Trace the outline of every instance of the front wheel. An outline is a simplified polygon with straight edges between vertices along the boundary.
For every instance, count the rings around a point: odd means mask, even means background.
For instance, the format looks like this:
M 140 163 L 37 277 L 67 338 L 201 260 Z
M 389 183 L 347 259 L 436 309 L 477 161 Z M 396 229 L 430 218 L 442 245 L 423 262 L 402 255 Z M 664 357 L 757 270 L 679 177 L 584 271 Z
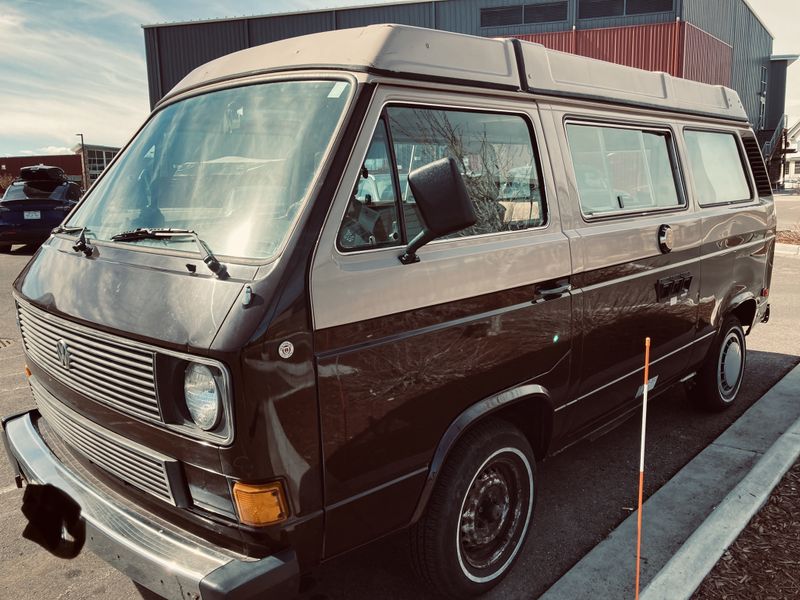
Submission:
M 455 598 L 479 595 L 491 589 L 507 574 L 525 542 L 535 503 L 535 463 L 530 444 L 519 430 L 502 420 L 492 419 L 465 433 L 448 458 L 437 481 L 424 515 L 411 529 L 412 559 L 417 571 L 430 587 L 442 595 Z
M 739 320 L 735 315 L 729 315 L 723 322 L 722 326 L 696 378 L 696 386 L 693 390 L 693 395 L 705 408 L 715 411 L 723 410 L 731 406 L 737 398 L 743 379 L 746 363 L 746 346 L 745 335 Z

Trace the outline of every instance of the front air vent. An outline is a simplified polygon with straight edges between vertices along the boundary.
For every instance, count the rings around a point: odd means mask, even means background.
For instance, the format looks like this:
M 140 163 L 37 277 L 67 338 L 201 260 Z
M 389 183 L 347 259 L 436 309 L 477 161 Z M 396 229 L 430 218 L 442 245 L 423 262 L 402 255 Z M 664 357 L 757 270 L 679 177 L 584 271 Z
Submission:
M 743 141 L 748 160 L 754 177 L 757 191 L 759 196 L 768 196 L 772 194 L 772 190 L 769 176 L 762 157 L 757 140 L 752 137 L 744 137 Z

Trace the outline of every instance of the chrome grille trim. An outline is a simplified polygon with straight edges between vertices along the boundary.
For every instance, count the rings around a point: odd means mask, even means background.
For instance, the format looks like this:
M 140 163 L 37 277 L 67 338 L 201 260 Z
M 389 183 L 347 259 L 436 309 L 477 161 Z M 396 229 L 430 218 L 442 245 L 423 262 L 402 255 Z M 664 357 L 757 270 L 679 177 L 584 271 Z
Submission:
M 88 398 L 122 412 L 139 418 L 163 423 L 155 382 L 155 354 L 152 350 L 139 347 L 126 340 L 78 326 L 18 301 L 17 315 L 24 346 L 29 357 L 60 382 Z M 58 340 L 64 340 L 69 344 L 70 358 L 69 368 L 65 368 L 60 361 L 57 346 Z
M 156 452 L 101 427 L 65 406 L 39 383 L 34 376 L 29 381 L 32 393 L 40 412 L 52 430 L 69 445 L 90 461 L 110 474 L 139 489 L 172 504 L 177 506 L 176 495 L 173 490 L 181 486 L 180 481 L 175 481 L 180 471 L 178 461 Z

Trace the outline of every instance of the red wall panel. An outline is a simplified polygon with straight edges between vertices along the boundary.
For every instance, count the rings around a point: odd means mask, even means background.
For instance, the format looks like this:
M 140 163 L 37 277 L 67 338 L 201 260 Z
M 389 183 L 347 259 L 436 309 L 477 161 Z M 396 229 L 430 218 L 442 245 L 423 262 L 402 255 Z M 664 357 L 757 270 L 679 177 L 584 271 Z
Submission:
M 680 35 L 680 26 L 676 23 L 662 23 L 658 24 L 600 29 L 593 29 L 581 31 L 578 37 L 578 53 L 585 56 L 652 71 L 662 71 L 677 75 L 675 67 L 676 41 L 679 45 L 680 39 L 675 37 Z
M 685 40 L 683 58 L 683 77 L 705 83 L 731 86 L 733 48 L 724 42 L 691 24 L 685 24 Z
M 683 24 L 670 22 L 657 24 L 581 30 L 555 33 L 532 34 L 516 36 L 527 41 L 540 43 L 551 49 L 572 52 L 574 43 L 575 53 L 580 55 L 653 71 L 661 71 L 680 76 L 680 54 L 676 55 L 676 47 L 680 48 L 682 38 Z
M 574 33 L 571 31 L 554 32 L 535 34 L 528 34 L 512 36 L 522 40 L 541 44 L 550 49 L 565 52 L 573 52 L 573 39 Z
M 689 79 L 711 84 L 731 85 L 733 51 L 731 46 L 693 25 L 683 22 L 670 22 L 657 24 L 522 35 L 514 36 L 521 39 L 542 44 L 549 48 L 652 71 L 661 71 Z
M 50 166 L 54 166 L 62 168 L 68 176 L 81 177 L 81 157 L 79 154 L 65 155 L 20 156 L 16 157 L 0 157 L 0 175 L 6 174 L 10 174 L 17 178 L 22 167 L 42 164 Z M 5 165 L 5 169 L 1 168 Z

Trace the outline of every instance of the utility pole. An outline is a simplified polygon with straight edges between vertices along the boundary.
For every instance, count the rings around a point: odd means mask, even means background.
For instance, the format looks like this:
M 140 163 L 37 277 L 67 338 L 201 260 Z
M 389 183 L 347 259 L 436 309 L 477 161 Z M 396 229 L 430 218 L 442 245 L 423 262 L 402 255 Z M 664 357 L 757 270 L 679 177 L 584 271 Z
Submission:
M 81 173 L 82 187 L 85 192 L 87 188 L 88 190 L 87 165 L 86 154 L 84 141 L 84 137 L 82 133 L 76 133 L 75 135 L 80 137 L 81 141 L 81 164 L 82 168 Z

